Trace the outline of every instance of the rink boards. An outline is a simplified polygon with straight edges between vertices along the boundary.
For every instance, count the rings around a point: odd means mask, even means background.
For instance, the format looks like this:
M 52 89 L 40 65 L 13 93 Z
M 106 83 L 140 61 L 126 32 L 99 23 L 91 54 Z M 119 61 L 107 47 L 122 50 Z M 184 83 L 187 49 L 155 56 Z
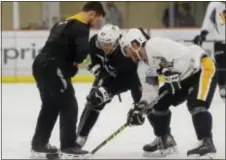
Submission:
M 45 43 L 49 33 L 49 31 L 2 31 L 2 46 L 1 50 L 2 58 L 2 82 L 6 83 L 9 82 L 25 82 L 23 83 L 35 82 L 32 76 L 32 72 L 31 68 L 33 60 Z M 146 29 L 146 32 L 152 37 L 159 36 L 166 37 L 183 42 L 185 40 L 191 40 L 199 33 L 199 29 Z M 89 56 L 80 66 L 79 74 L 72 78 L 73 82 L 92 82 L 94 78 L 87 70 L 87 66 L 90 62 Z M 211 54 L 213 50 L 213 42 L 208 42 L 203 44 L 203 47 Z M 91 30 L 90 37 L 98 32 L 98 30 Z M 122 30 L 122 32 L 126 32 L 128 30 Z M 185 42 L 188 44 L 191 42 Z M 211 40 L 211 35 L 209 37 Z

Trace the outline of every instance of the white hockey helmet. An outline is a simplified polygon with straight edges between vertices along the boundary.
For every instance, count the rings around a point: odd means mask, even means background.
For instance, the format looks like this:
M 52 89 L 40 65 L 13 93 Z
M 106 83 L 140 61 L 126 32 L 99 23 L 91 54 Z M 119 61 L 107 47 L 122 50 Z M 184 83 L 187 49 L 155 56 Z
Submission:
M 104 53 L 110 53 L 118 46 L 120 37 L 120 30 L 118 26 L 110 24 L 107 24 L 103 26 L 100 30 L 97 35 L 97 39 L 100 45 L 101 49 L 102 49 L 106 52 Z
M 120 49 L 121 47 L 121 52 L 122 52 L 124 56 L 128 57 L 126 49 L 128 49 L 126 48 L 130 46 L 127 46 L 125 39 L 125 34 L 123 35 L 122 36 L 119 41 Z
M 127 45 L 131 47 L 132 46 L 132 42 L 137 41 L 135 42 L 139 43 L 140 47 L 144 42 L 148 41 L 147 40 L 140 30 L 136 28 L 131 28 L 133 29 L 128 30 L 127 35 L 126 33 L 124 38 L 126 45 Z
M 136 28 L 133 28 L 131 29 L 127 32 L 123 38 L 124 38 L 124 46 L 130 47 L 133 51 L 137 53 L 138 58 L 140 58 L 139 51 L 141 48 L 144 42 L 145 43 L 147 40 L 143 34 L 140 30 Z M 132 43 L 133 42 L 139 43 L 138 44 L 139 47 L 136 49 L 133 48 Z

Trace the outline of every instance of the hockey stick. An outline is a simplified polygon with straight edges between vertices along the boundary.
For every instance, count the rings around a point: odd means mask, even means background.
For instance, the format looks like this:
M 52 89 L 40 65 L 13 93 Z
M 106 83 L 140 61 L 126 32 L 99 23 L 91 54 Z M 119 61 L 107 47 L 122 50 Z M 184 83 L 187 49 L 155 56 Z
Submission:
M 167 93 L 168 95 L 168 91 L 166 90 L 164 91 L 154 100 L 146 107 L 140 112 L 141 115 L 146 114 L 149 112 L 147 111 L 154 107 L 154 105 L 158 103 L 159 100 L 163 98 Z
M 122 125 L 122 126 L 109 136 L 101 143 L 90 152 L 88 156 L 87 155 L 85 159 L 89 156 L 93 155 L 104 146 L 110 141 L 114 138 L 120 133 L 127 127 L 130 125 L 126 122 L 126 123 Z M 160 94 L 157 98 L 140 112 L 141 115 L 145 114 L 148 110 L 152 108 L 158 101 L 168 93 L 168 91 L 164 91 L 164 92 Z
M 204 40 L 206 41 L 202 41 L 205 42 L 211 43 L 216 42 L 225 42 L 225 40 Z M 193 42 L 193 40 L 178 40 L 176 41 L 189 42 Z
M 91 155 L 95 154 L 98 150 L 99 150 L 111 140 L 114 138 L 125 129 L 128 125 L 127 121 L 126 123 L 122 125 L 122 126 L 109 136 L 101 143 L 90 152 Z

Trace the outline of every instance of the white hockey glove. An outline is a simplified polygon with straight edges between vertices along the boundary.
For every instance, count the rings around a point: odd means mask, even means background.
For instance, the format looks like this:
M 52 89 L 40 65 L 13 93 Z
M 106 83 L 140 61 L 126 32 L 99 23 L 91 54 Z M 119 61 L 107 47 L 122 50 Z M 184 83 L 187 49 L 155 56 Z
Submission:
M 165 84 L 164 84 L 167 88 L 169 92 L 170 93 L 174 94 L 179 90 L 181 89 L 180 78 L 180 74 L 177 72 L 166 70 L 168 71 L 164 71 L 163 74 L 165 82 Z
M 145 101 L 140 101 L 139 103 L 135 105 L 133 109 L 132 109 L 128 112 L 127 123 L 130 125 L 128 126 L 141 125 L 144 123 L 145 119 L 144 114 L 141 114 L 141 112 L 146 106 L 147 108 L 148 103 Z

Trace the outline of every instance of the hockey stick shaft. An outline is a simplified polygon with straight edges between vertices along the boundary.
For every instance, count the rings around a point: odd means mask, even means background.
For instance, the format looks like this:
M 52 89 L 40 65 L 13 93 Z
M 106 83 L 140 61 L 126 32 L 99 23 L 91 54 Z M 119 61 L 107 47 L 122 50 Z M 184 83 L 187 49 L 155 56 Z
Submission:
M 206 41 L 202 41 L 205 42 L 211 43 L 218 42 L 225 42 L 225 40 L 204 40 Z M 176 41 L 189 42 L 193 42 L 193 40 L 178 40 Z
M 112 134 L 108 137 L 100 144 L 95 148 L 92 150 L 90 154 L 94 154 L 99 150 L 111 140 L 124 130 L 128 125 L 128 123 L 126 123 L 124 124 Z
M 100 144 L 90 152 L 91 155 L 95 154 L 95 153 L 108 143 L 110 141 L 114 138 L 120 133 L 127 127 L 130 125 L 127 123 L 123 124 L 122 126 L 109 136 Z M 141 111 L 141 115 L 145 114 L 148 110 L 152 108 L 158 101 L 168 93 L 168 91 L 165 91 L 159 95 L 155 100 Z
M 154 100 L 146 107 L 142 110 L 140 114 L 143 115 L 143 114 L 147 114 L 147 111 L 154 107 L 154 105 L 158 103 L 159 100 L 163 98 L 167 93 L 168 95 L 168 91 L 166 90 L 164 91 Z

